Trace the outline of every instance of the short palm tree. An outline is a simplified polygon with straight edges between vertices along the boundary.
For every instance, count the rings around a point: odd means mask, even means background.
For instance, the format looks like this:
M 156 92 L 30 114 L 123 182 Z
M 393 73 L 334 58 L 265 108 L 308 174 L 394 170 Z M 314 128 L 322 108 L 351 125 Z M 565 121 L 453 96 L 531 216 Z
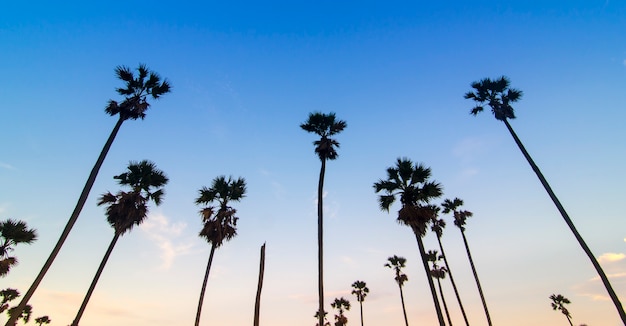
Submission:
M 30 244 L 37 239 L 37 234 L 35 229 L 29 229 L 26 223 L 22 221 L 17 221 L 10 219 L 4 221 L 0 221 L 0 277 L 6 276 L 9 272 L 12 266 L 15 266 L 18 262 L 17 258 L 10 255 L 16 245 L 21 243 Z
M 436 208 L 428 203 L 443 194 L 441 184 L 429 180 L 431 175 L 431 169 L 421 164 L 415 164 L 407 158 L 398 158 L 395 167 L 387 168 L 387 179 L 377 181 L 374 185 L 376 193 L 383 191 L 385 194 L 379 197 L 380 209 L 388 211 L 398 195 L 400 199 L 401 207 L 398 213 L 397 222 L 409 226 L 415 235 L 423 265 L 431 292 L 439 323 L 443 326 L 445 323 L 436 293 L 433 280 L 430 276 L 430 269 L 425 256 L 426 254 L 422 238 L 426 233 L 428 226 L 432 221 L 436 212 Z
M 565 306 L 565 304 L 571 304 L 570 300 L 560 294 L 557 295 L 553 294 L 549 297 L 552 300 L 551 305 L 554 311 L 559 310 L 566 316 L 566 317 L 570 325 L 571 326 L 573 326 L 571 319 L 571 315 L 569 311 Z
M 14 300 L 20 296 L 20 294 L 18 290 L 10 288 L 5 288 L 7 289 L 0 290 L 0 298 L 1 296 L 0 305 L 0 313 L 2 313 L 8 310 L 9 308 L 9 303 L 13 300 Z
M 486 301 L 482 289 L 474 263 L 472 258 L 470 249 L 465 234 L 465 226 L 467 218 L 473 216 L 472 212 L 464 210 L 459 210 L 458 208 L 463 205 L 463 200 L 456 198 L 453 200 L 445 199 L 442 205 L 444 215 L 453 211 L 454 220 L 454 224 L 460 229 L 468 257 L 479 293 L 486 316 L 489 325 L 492 325 Z
M 388 262 L 384 266 L 394 270 L 395 274 L 394 280 L 395 280 L 399 287 L 402 307 L 405 323 L 406 326 L 408 326 L 408 320 L 406 312 L 402 288 L 404 283 L 408 281 L 408 277 L 402 272 L 402 268 L 405 268 L 406 258 L 395 255 L 392 257 L 388 257 Z
M 571 219 L 567 213 L 540 170 L 510 125 L 508 119 L 515 119 L 514 109 L 510 104 L 519 100 L 522 95 L 522 91 L 508 87 L 510 83 L 509 79 L 504 76 L 494 80 L 487 78 L 477 82 L 472 82 L 471 87 L 475 90 L 466 93 L 464 98 L 473 100 L 478 104 L 471 111 L 471 115 L 476 115 L 484 110 L 484 104 L 489 106 L 496 119 L 504 123 L 520 150 L 539 179 L 544 188 L 562 216 L 562 217 L 596 270 L 601 279 L 619 314 L 623 323 L 626 324 L 626 313 L 601 266 L 582 237 L 577 230 Z
M 327 312 L 324 312 L 324 314 L 322 318 L 324 322 L 323 323 L 322 325 L 325 326 L 330 326 L 330 324 L 327 320 L 326 315 L 327 317 Z M 319 326 L 319 311 L 316 311 L 314 318 L 318 321 L 315 326 Z
M 71 326 L 78 326 L 81 318 L 98 281 L 119 237 L 132 230 L 134 226 L 139 225 L 147 218 L 148 210 L 148 202 L 152 200 L 156 206 L 161 203 L 164 192 L 163 187 L 168 181 L 166 175 L 160 170 L 156 166 L 153 162 L 144 160 L 140 162 L 130 162 L 127 168 L 127 172 L 121 174 L 114 177 L 120 185 L 131 187 L 130 191 L 120 191 L 115 194 L 108 192 L 104 194 L 99 198 L 98 205 L 106 205 L 106 214 L 108 222 L 114 230 L 114 235 L 105 254 L 76 316 Z
M 203 301 L 215 249 L 220 247 L 224 242 L 229 240 L 236 236 L 236 226 L 238 218 L 235 215 L 237 211 L 228 205 L 232 201 L 236 202 L 245 197 L 246 187 L 245 179 L 239 178 L 235 180 L 230 177 L 218 176 L 213 180 L 210 188 L 204 187 L 199 190 L 199 196 L 195 202 L 199 205 L 205 205 L 217 203 L 217 207 L 213 206 L 207 206 L 201 209 L 200 213 L 203 221 L 203 228 L 198 235 L 211 244 L 211 248 L 206 270 L 200 294 L 195 322 L 195 326 L 199 325 Z
M 347 317 L 344 314 L 344 308 L 347 312 L 351 307 L 350 302 L 342 297 L 343 298 L 335 298 L 331 305 L 333 308 L 338 310 L 338 315 L 335 315 L 335 326 L 343 326 L 347 325 L 348 321 Z
M 446 274 L 448 270 L 445 266 L 440 266 L 436 263 L 444 257 L 438 254 L 437 250 L 429 250 L 426 255 L 428 261 L 432 263 L 432 267 L 430 275 L 431 277 L 436 279 L 438 284 L 439 291 L 446 315 L 448 322 L 448 326 L 452 326 L 452 322 L 451 319 L 443 291 L 441 283 L 441 279 L 444 279 Z
M 369 290 L 367 287 L 365 282 L 357 280 L 352 285 L 353 291 L 352 289 L 352 294 L 356 295 L 358 301 L 360 306 L 360 310 L 361 326 L 363 326 L 363 307 L 362 305 L 365 298 L 369 292 Z
M 436 216 L 430 229 L 436 234 L 438 242 L 440 248 L 445 265 L 447 268 L 447 272 L 455 293 L 456 298 L 458 302 L 465 322 L 467 326 L 469 326 L 469 322 L 463 305 L 455 282 L 451 271 L 447 259 L 441 240 L 444 229 L 446 225 L 445 220 L 437 218 L 439 216 Z M 440 209 L 436 209 L 437 215 L 438 215 Z
M 318 198 L 317 202 L 318 218 L 318 311 L 318 324 L 323 326 L 324 310 L 323 266 L 323 188 L 326 163 L 327 160 L 335 160 L 338 156 L 337 149 L 341 144 L 331 137 L 343 131 L 348 126 L 345 121 L 336 119 L 335 113 L 324 114 L 319 112 L 310 113 L 306 122 L 300 125 L 303 130 L 318 135 L 321 139 L 314 141 L 315 151 L 321 162 L 321 166 L 318 185 Z
M 169 93 L 171 88 L 170 84 L 166 79 L 162 80 L 158 74 L 149 70 L 145 65 L 139 65 L 136 77 L 130 68 L 123 66 L 116 67 L 115 72 L 118 78 L 125 83 L 125 88 L 118 88 L 117 92 L 125 98 L 122 102 L 110 100 L 105 109 L 106 113 L 112 116 L 118 115 L 118 119 L 94 166 L 80 195 L 77 203 L 63 231 L 49 257 L 18 306 L 19 310 L 23 309 L 30 299 L 55 259 L 74 225 L 85 203 L 105 158 L 123 122 L 129 120 L 144 119 L 150 105 L 147 101 L 147 97 L 157 99 L 164 94 Z M 16 319 L 12 318 L 5 325 L 10 326 L 15 324 Z
M 44 324 L 50 324 L 51 322 L 51 321 L 48 316 L 43 316 L 35 319 L 35 323 L 39 324 L 39 326 L 43 325 Z

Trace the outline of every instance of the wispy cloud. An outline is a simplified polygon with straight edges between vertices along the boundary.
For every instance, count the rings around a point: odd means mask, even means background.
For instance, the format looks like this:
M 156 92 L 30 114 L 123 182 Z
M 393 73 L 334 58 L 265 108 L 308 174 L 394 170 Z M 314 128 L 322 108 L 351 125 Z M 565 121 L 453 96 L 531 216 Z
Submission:
M 12 170 L 16 170 L 14 169 L 16 168 L 11 165 L 7 163 L 0 161 L 0 168 L 1 168 Z
M 598 261 L 602 263 L 607 263 L 619 261 L 624 259 L 626 256 L 624 253 L 604 253 L 598 257 Z
M 623 62 L 624 66 L 626 66 L 626 60 L 625 58 Z
M 172 265 L 175 258 L 180 255 L 188 254 L 193 246 L 191 243 L 174 243 L 175 239 L 180 236 L 187 225 L 181 222 L 177 223 L 170 223 L 167 217 L 161 214 L 151 214 L 149 219 L 140 226 L 141 230 L 145 232 L 150 239 L 157 245 L 161 252 L 160 256 L 162 261 L 160 268 L 165 269 L 169 269 Z

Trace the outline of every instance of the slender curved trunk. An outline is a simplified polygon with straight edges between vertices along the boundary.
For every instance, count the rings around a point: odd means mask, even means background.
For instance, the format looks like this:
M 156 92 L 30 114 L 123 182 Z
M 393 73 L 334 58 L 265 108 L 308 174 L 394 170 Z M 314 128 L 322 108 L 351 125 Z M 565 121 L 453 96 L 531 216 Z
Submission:
M 452 326 L 452 322 L 451 319 L 447 305 L 442 288 L 440 279 L 438 277 L 437 280 L 439 291 L 444 308 L 448 322 L 448 326 Z
M 483 292 L 479 280 L 473 260 L 471 254 L 466 237 L 464 233 L 464 231 L 461 227 L 461 231 L 466 250 L 468 257 L 477 286 L 479 293 L 489 326 L 493 325 L 492 324 Z
M 418 230 L 413 230 L 417 240 L 420 254 L 431 292 L 438 319 L 440 326 L 445 326 L 445 322 L 443 316 L 436 293 L 434 283 L 430 274 L 430 268 L 429 268 L 423 243 L 421 236 L 419 234 Z
M 117 232 L 116 232 L 104 256 L 88 290 L 86 294 L 74 320 L 70 326 L 78 326 L 81 318 L 88 303 L 98 281 L 108 260 L 113 249 L 116 243 L 120 236 Z
M 566 315 L 566 319 L 567 318 L 570 325 L 571 326 L 573 326 L 573 324 L 569 316 Z
M 318 321 L 320 326 L 324 326 L 324 301 L 323 278 L 323 197 L 323 188 L 325 171 L 326 161 L 325 159 L 321 159 L 321 166 L 319 178 L 318 189 L 318 259 L 318 297 L 319 295 L 318 304 L 319 304 L 318 311 L 319 312 Z
M 502 120 L 521 151 L 550 197 L 583 250 L 591 261 L 602 281 L 617 310 L 623 323 L 626 325 L 626 314 L 620 301 L 613 289 L 607 277 L 599 263 L 582 237 L 577 230 L 572 221 L 557 197 L 552 190 L 550 186 L 538 167 L 535 163 L 510 125 L 507 119 Z
M 449 278 L 453 287 L 455 294 L 461 310 L 462 314 L 462 315 L 467 326 L 469 326 L 469 324 L 466 313 L 463 306 L 460 296 L 453 277 L 444 249 L 442 245 L 441 238 L 438 234 L 437 237 L 440 249 L 446 266 L 448 271 Z
M 206 287 L 212 262 L 214 254 L 215 249 L 215 245 L 213 244 L 212 244 L 209 258 L 204 278 L 199 299 L 199 303 L 198 305 L 196 317 L 194 325 L 197 326 L 199 325 L 202 306 Z
M 258 284 L 255 303 L 254 318 L 253 326 L 259 326 L 260 310 L 260 306 L 261 294 L 263 282 L 264 275 L 265 257 L 265 242 L 261 248 L 259 274 Z
M 405 325 L 408 326 L 409 326 L 408 320 L 406 312 L 404 299 L 403 294 L 402 286 L 399 284 L 397 285 L 399 285 L 401 300 L 402 308 L 405 321 Z
M 364 326 L 363 321 L 363 310 L 362 301 L 359 301 L 360 305 L 360 312 L 361 326 Z
M 28 290 L 23 297 L 20 303 L 16 308 L 19 313 L 16 313 L 15 316 L 10 318 L 4 326 L 14 326 L 17 322 L 17 316 L 21 313 L 28 302 L 43 279 L 43 278 L 54 261 L 75 223 L 88 197 L 90 191 L 94 183 L 100 168 L 122 124 L 125 120 L 120 117 L 113 129 L 98 158 L 94 166 L 82 191 L 74 210 L 53 250 L 36 278 Z

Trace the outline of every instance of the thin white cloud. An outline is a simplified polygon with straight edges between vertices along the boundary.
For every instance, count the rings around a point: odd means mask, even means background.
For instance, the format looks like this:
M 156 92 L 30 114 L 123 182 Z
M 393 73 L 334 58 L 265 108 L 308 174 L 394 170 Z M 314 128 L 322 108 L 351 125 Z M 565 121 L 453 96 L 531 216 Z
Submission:
M 16 168 L 11 165 L 7 163 L 0 161 L 0 168 L 1 168 L 12 170 L 16 170 L 14 169 Z
M 160 256 L 161 260 L 161 264 L 160 268 L 165 269 L 169 269 L 172 265 L 175 258 L 180 255 L 188 254 L 193 246 L 191 243 L 174 243 L 175 238 L 179 237 L 187 225 L 181 222 L 172 224 L 164 215 L 158 214 L 151 214 L 149 218 L 140 226 L 141 230 L 146 233 L 149 238 L 157 245 L 161 252 Z
M 624 66 L 626 66 L 626 60 L 625 58 L 623 62 Z
M 601 263 L 609 263 L 613 262 L 620 261 L 626 258 L 626 255 L 623 253 L 604 253 L 598 257 L 598 261 Z
M 458 158 L 464 161 L 472 161 L 476 154 L 483 151 L 485 146 L 484 142 L 477 138 L 467 138 L 460 141 L 452 150 L 452 154 Z

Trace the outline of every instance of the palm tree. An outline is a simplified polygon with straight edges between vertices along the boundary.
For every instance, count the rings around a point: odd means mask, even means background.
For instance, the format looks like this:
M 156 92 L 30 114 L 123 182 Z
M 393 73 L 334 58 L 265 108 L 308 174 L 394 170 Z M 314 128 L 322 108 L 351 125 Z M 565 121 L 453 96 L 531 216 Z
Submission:
M 322 318 L 324 321 L 323 326 L 330 326 L 330 324 L 327 320 L 326 315 L 327 317 L 327 312 L 324 312 L 324 316 L 323 314 Z M 314 317 L 318 322 L 315 326 L 319 326 L 320 325 L 319 323 L 319 310 L 315 313 Z
M 0 221 L 0 277 L 6 276 L 9 272 L 12 266 L 16 265 L 18 262 L 17 258 L 9 255 L 16 245 L 21 243 L 30 244 L 36 240 L 37 240 L 37 234 L 35 229 L 29 229 L 26 223 L 22 221 L 15 221 L 11 219 L 7 219 L 6 221 Z
M 265 248 L 266 244 L 264 243 L 261 247 L 260 257 L 259 276 L 256 296 L 255 301 L 255 306 L 254 315 L 253 326 L 259 326 L 260 320 L 260 308 L 261 294 L 263 282 L 265 265 Z
M 224 242 L 229 240 L 236 236 L 236 225 L 238 218 L 235 216 L 236 210 L 228 205 L 230 201 L 239 201 L 245 196 L 246 188 L 245 179 L 241 178 L 234 180 L 230 177 L 228 179 L 224 176 L 218 176 L 213 180 L 210 188 L 203 187 L 199 190 L 200 196 L 195 200 L 196 204 L 207 205 L 216 202 L 219 207 L 209 206 L 202 208 L 200 212 L 204 224 L 199 236 L 203 237 L 207 242 L 211 243 L 211 249 L 200 295 L 195 322 L 195 326 L 199 325 L 202 306 L 204 296 L 215 249 L 220 247 Z
M 335 298 L 331 305 L 333 308 L 337 309 L 339 314 L 334 316 L 336 321 L 334 325 L 337 326 L 343 326 L 347 325 L 348 321 L 347 317 L 345 317 L 344 312 L 344 308 L 346 311 L 350 309 L 350 302 L 342 297 L 343 298 Z
M 406 312 L 403 294 L 402 288 L 404 283 L 409 280 L 407 276 L 401 272 L 401 269 L 405 267 L 406 259 L 395 255 L 392 257 L 388 257 L 388 262 L 384 266 L 394 270 L 395 271 L 395 275 L 394 279 L 397 283 L 399 287 L 401 299 L 402 308 L 405 321 L 405 325 L 408 326 L 408 320 Z
M 593 265 L 600 277 L 620 316 L 623 323 L 626 324 L 626 314 L 618 297 L 612 287 L 607 277 L 599 263 L 582 237 L 577 230 L 573 222 L 556 196 L 540 170 L 510 125 L 507 119 L 515 119 L 514 109 L 510 104 L 519 100 L 522 95 L 521 91 L 509 87 L 510 81 L 504 75 L 498 79 L 494 80 L 487 78 L 477 82 L 473 82 L 471 86 L 475 91 L 466 93 L 464 98 L 473 100 L 478 104 L 470 112 L 474 116 L 483 111 L 485 104 L 489 106 L 496 119 L 502 121 L 505 125 L 522 153 L 537 176 L 571 231 Z
M 360 305 L 361 326 L 363 326 L 363 309 L 362 304 L 365 298 L 369 292 L 369 290 L 367 287 L 365 282 L 357 280 L 352 285 L 353 291 L 352 289 L 352 294 L 356 295 L 358 301 Z
M 421 258 L 431 292 L 435 308 L 440 325 L 445 325 L 442 312 L 437 297 L 433 281 L 431 277 L 422 238 L 426 233 L 429 224 L 435 216 L 436 207 L 427 204 L 432 200 L 442 195 L 442 188 L 440 184 L 429 180 L 431 173 L 430 169 L 421 164 L 415 164 L 407 158 L 398 158 L 395 167 L 387 168 L 387 179 L 377 181 L 374 185 L 376 193 L 384 190 L 385 194 L 379 197 L 380 209 L 388 211 L 396 199 L 396 195 L 400 197 L 401 208 L 398 212 L 397 222 L 410 227 L 416 237 Z
M 43 316 L 35 319 L 35 323 L 39 324 L 39 326 L 43 325 L 44 324 L 50 324 L 51 322 L 51 321 L 48 316 Z
M 20 294 L 18 290 L 10 288 L 5 288 L 7 289 L 0 290 L 0 296 L 3 300 L 0 300 L 0 313 L 2 313 L 8 310 L 9 308 L 9 302 L 19 297 Z
M 461 211 L 457 209 L 463 205 L 463 201 L 459 198 L 455 198 L 454 200 L 445 199 L 442 205 L 444 214 L 448 213 L 453 212 L 454 219 L 454 223 L 461 231 L 462 236 L 468 257 L 479 293 L 481 299 L 488 323 L 490 326 L 492 325 L 489 313 L 486 302 L 478 276 L 471 254 L 467 240 L 464 232 L 465 230 L 466 218 L 473 216 L 472 212 L 470 212 L 465 210 Z
M 302 129 L 320 136 L 319 140 L 314 141 L 315 151 L 321 162 L 321 166 L 318 185 L 318 198 L 317 202 L 318 214 L 318 311 L 318 321 L 319 325 L 323 325 L 324 309 L 323 268 L 323 189 L 325 170 L 327 160 L 334 160 L 339 156 L 336 149 L 340 146 L 339 142 L 330 137 L 343 131 L 348 126 L 345 121 L 336 119 L 335 113 L 324 114 L 319 112 L 310 113 L 306 122 L 300 125 Z
M 570 325 L 571 326 L 573 326 L 571 319 L 571 314 L 570 314 L 568 309 L 563 305 L 567 304 L 571 304 L 570 300 L 560 294 L 557 295 L 553 294 L 549 297 L 552 300 L 551 305 L 554 311 L 555 310 L 560 310 L 566 317 Z
M 30 299 L 55 259 L 68 236 L 84 205 L 102 164 L 123 122 L 129 120 L 144 119 L 150 105 L 147 101 L 148 95 L 157 100 L 162 95 L 170 92 L 171 85 L 166 79 L 162 80 L 158 74 L 149 70 L 145 65 L 141 64 L 137 70 L 138 74 L 136 78 L 131 70 L 125 66 L 118 66 L 115 70 L 116 76 L 125 83 L 125 87 L 116 89 L 117 93 L 125 97 L 121 104 L 111 99 L 105 109 L 106 113 L 112 116 L 119 115 L 118 120 L 92 169 L 75 207 L 60 237 L 41 270 L 18 306 L 18 310 L 23 309 Z M 11 317 L 5 326 L 15 325 L 16 319 Z
M 469 322 L 463 305 L 455 282 L 451 271 L 447 259 L 442 243 L 441 239 L 443 231 L 446 225 L 445 220 L 437 218 L 437 215 L 433 220 L 433 224 L 430 229 L 436 234 L 439 245 L 445 265 L 447 268 L 447 272 L 455 293 L 456 298 L 458 302 L 465 322 L 467 326 L 469 326 Z M 439 208 L 437 208 L 436 213 L 439 214 Z
M 444 266 L 440 266 L 436 263 L 444 257 L 438 254 L 436 250 L 429 250 L 426 255 L 428 261 L 432 263 L 432 267 L 431 271 L 430 276 L 436 279 L 438 284 L 439 291 L 444 308 L 448 322 L 448 326 L 452 326 L 452 322 L 447 305 L 441 284 L 441 279 L 444 279 L 448 269 Z
M 83 313 L 115 245 L 120 236 L 131 231 L 135 225 L 139 225 L 147 218 L 148 210 L 147 204 L 151 199 L 155 205 L 160 205 L 164 193 L 163 186 L 168 183 L 168 179 L 162 171 L 156 168 L 155 163 L 145 160 L 138 162 L 130 162 L 127 168 L 127 172 L 121 174 L 114 177 L 120 185 L 128 186 L 132 189 L 128 192 L 120 191 L 116 194 L 108 192 L 104 194 L 99 198 L 98 205 L 107 205 L 106 214 L 108 222 L 114 230 L 114 235 L 75 318 L 71 326 L 78 326 Z

